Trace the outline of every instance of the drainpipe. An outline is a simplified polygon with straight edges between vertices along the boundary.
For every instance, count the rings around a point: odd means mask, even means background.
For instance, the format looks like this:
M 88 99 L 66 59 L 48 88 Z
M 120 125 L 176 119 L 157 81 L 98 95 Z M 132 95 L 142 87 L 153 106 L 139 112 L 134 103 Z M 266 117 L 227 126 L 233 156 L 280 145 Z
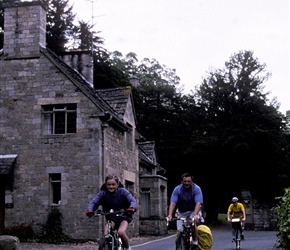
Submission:
M 107 112 L 105 112 L 105 115 L 107 115 L 110 117 L 105 121 L 103 122 L 101 126 L 102 134 L 102 164 L 101 162 L 102 166 L 102 172 L 101 174 L 103 178 L 103 181 L 105 181 L 106 175 L 105 177 L 106 172 L 105 159 L 105 138 L 106 140 L 105 134 L 105 130 L 109 125 L 108 123 L 112 120 L 113 116 Z

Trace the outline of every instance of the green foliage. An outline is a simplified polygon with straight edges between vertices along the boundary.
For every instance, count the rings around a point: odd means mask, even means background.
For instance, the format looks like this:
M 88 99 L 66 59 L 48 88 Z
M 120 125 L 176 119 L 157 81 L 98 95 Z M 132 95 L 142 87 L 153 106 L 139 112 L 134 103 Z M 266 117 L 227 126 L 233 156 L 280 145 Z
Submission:
M 98 50 L 94 53 L 94 89 L 100 89 L 111 88 L 130 85 L 129 74 L 123 70 L 124 63 L 121 59 L 117 59 L 114 55 L 115 52 L 110 53 L 106 51 Z
M 285 187 L 285 180 L 281 182 L 280 172 L 286 171 L 287 161 L 285 149 L 287 144 L 285 130 L 285 117 L 278 110 L 277 104 L 267 99 L 268 93 L 263 92 L 265 81 L 270 77 L 265 64 L 261 64 L 251 51 L 241 51 L 232 56 L 225 64 L 225 68 L 211 71 L 197 90 L 195 97 L 203 117 L 199 131 L 193 131 L 191 144 L 189 152 L 190 157 L 195 159 L 195 164 L 211 170 L 211 174 L 207 176 L 206 181 L 223 189 L 222 196 L 217 196 L 213 193 L 206 193 L 213 204 L 208 204 L 211 206 L 227 200 L 231 197 L 238 194 L 243 189 L 248 189 L 252 191 L 253 195 L 261 200 L 268 201 L 273 200 Z M 264 183 L 276 183 L 269 187 L 266 193 L 264 189 Z M 244 174 L 232 176 L 239 172 L 246 173 L 246 183 Z M 264 171 L 275 167 L 275 171 Z M 233 187 L 229 191 L 228 186 Z M 220 180 L 227 180 L 225 183 Z M 202 171 L 198 174 L 203 175 Z
M 72 35 L 73 27 L 74 27 L 73 23 L 75 16 L 72 12 L 73 6 L 69 6 L 69 0 L 44 0 L 47 2 L 48 8 L 47 18 L 46 35 L 47 47 L 53 51 L 57 54 L 65 50 L 65 46 L 69 40 Z
M 39 242 L 56 244 L 66 242 L 70 242 L 71 238 L 64 233 L 62 227 L 62 214 L 56 207 L 49 212 L 46 224 L 42 226 L 42 231 L 38 238 Z
M 278 228 L 279 232 L 278 236 L 280 245 L 284 248 L 282 249 L 289 250 L 290 248 L 290 187 L 284 189 L 284 194 L 285 195 L 275 198 L 279 200 L 279 204 L 274 208 L 272 209 L 277 213 L 278 217 L 278 221 L 279 223 Z
M 2 235 L 10 235 L 15 236 L 22 242 L 28 242 L 32 240 L 34 238 L 33 223 L 28 223 L 24 222 L 17 225 L 10 227 L 6 228 L 2 231 L 1 232 Z
M 96 35 L 96 34 L 101 32 L 99 32 L 91 31 L 93 27 L 93 26 L 88 23 L 89 22 L 82 21 L 78 21 L 78 26 L 74 26 L 73 28 L 72 37 L 72 45 L 67 47 L 69 48 L 85 50 L 101 50 L 104 49 L 98 45 L 104 45 L 104 39 Z

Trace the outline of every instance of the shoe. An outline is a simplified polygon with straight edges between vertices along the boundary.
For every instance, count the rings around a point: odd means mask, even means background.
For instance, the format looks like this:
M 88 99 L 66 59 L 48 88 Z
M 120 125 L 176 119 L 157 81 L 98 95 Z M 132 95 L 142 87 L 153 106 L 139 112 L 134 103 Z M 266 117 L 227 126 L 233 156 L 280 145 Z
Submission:
M 195 244 L 194 243 L 191 247 L 191 250 L 198 250 L 198 246 Z
M 241 240 L 244 240 L 244 235 L 242 234 L 241 236 Z
M 234 243 L 235 243 L 236 240 L 234 236 L 232 239 L 233 244 Z

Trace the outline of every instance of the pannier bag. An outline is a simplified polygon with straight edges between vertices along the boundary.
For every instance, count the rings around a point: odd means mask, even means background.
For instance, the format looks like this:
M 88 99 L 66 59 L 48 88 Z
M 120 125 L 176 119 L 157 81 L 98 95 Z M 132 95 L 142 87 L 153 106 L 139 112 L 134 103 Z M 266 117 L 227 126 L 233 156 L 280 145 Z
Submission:
M 201 250 L 210 250 L 213 244 L 213 238 L 212 233 L 209 227 L 208 227 L 204 225 L 200 225 L 197 227 L 198 233 L 198 249 Z

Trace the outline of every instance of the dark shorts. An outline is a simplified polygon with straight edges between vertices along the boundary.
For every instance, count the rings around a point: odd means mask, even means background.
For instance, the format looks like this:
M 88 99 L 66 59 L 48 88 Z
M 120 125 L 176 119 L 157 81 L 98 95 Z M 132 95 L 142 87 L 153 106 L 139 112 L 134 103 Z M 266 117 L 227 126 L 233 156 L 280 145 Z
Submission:
M 107 220 L 110 219 L 116 224 L 114 225 L 118 225 L 123 221 L 127 221 L 129 223 L 133 220 L 133 216 L 132 215 L 120 216 L 112 215 L 114 216 L 107 216 L 106 218 Z

